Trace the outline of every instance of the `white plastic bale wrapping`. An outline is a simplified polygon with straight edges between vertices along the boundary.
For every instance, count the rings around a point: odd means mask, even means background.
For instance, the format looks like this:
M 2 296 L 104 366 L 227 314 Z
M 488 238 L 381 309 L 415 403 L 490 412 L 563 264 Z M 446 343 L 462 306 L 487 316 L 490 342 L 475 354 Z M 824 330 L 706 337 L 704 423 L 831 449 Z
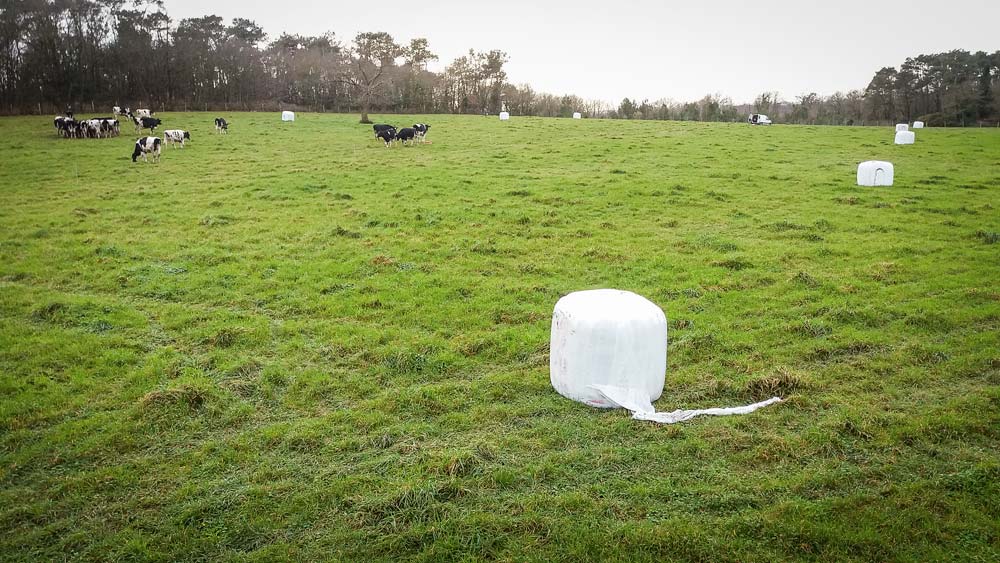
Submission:
M 913 124 L 913 128 L 916 129 L 920 129 L 924 128 L 924 122 L 920 121 L 915 121 Z
M 909 125 L 907 124 L 897 124 L 896 126 L 896 130 L 897 132 L 904 131 L 908 131 L 909 129 Z
M 859 164 L 857 174 L 857 184 L 860 186 L 893 186 L 894 167 L 891 163 L 883 161 L 867 161 Z
M 895 136 L 895 144 L 900 145 L 911 144 L 915 144 L 915 134 L 911 131 L 898 131 Z
M 509 120 L 510 116 L 509 112 L 504 111 L 499 114 L 499 119 L 502 120 Z
M 579 112 L 574 112 L 573 115 L 573 119 L 582 119 L 582 114 Z
M 553 387 L 563 396 L 595 407 L 613 408 L 618 406 L 591 385 L 598 385 L 635 389 L 653 401 L 661 396 L 665 381 L 667 342 L 667 323 L 665 314 L 657 305 L 634 293 L 611 289 L 573 292 L 558 301 L 553 312 L 550 348 L 550 377 Z
M 295 116 L 294 112 L 288 111 L 283 111 L 281 115 L 282 122 L 283 121 L 293 121 L 295 120 Z

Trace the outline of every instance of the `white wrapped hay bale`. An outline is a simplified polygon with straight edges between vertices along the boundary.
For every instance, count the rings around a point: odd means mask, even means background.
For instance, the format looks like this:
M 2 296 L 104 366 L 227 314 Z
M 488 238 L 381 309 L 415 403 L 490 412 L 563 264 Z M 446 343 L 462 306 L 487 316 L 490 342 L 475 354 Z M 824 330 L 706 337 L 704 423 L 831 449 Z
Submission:
M 879 161 L 867 161 L 859 164 L 857 174 L 857 184 L 860 186 L 893 186 L 894 167 L 891 162 Z
M 915 134 L 911 131 L 898 131 L 895 136 L 895 144 L 900 145 L 911 144 L 915 144 Z
M 634 293 L 611 289 L 573 292 L 561 298 L 555 306 L 551 331 L 550 354 L 550 377 L 553 387 L 563 396 L 595 407 L 610 408 L 620 406 L 590 386 L 601 385 L 637 390 L 651 402 L 661 395 L 665 380 L 667 341 L 667 321 L 664 313 L 657 305 Z
M 782 401 L 779 397 L 739 407 L 697 409 L 657 412 L 652 403 L 664 392 L 667 344 L 667 323 L 663 311 L 650 301 L 631 292 L 609 289 L 573 292 L 558 301 L 553 314 L 550 349 L 550 378 L 553 386 L 562 396 L 599 408 L 625 408 L 632 412 L 633 419 L 669 424 L 682 422 L 701 415 L 722 416 L 745 414 Z
M 574 118 L 572 119 L 582 119 L 582 114 L 579 112 L 574 112 L 572 117 Z
M 908 131 L 909 129 L 909 125 L 904 123 L 902 124 L 897 124 L 896 127 L 896 132 L 904 131 Z
M 919 129 L 924 128 L 924 122 L 920 121 L 915 121 L 913 124 L 913 129 Z
M 505 120 L 509 120 L 510 116 L 509 112 L 505 111 L 501 111 L 499 115 L 499 119 L 503 121 Z
M 283 111 L 281 115 L 282 122 L 283 121 L 293 121 L 295 120 L 295 116 L 294 112 L 290 111 Z

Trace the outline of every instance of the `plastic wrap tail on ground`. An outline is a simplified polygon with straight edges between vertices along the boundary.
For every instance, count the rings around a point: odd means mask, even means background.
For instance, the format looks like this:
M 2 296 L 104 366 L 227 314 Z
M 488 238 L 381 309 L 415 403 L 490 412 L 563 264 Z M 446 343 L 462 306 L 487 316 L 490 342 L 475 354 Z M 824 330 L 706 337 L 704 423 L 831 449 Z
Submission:
M 700 415 L 722 416 L 744 414 L 750 413 L 760 408 L 783 401 L 778 396 L 767 400 L 739 407 L 699 409 L 695 410 L 677 410 L 670 412 L 656 412 L 648 397 L 648 393 L 638 389 L 601 385 L 591 385 L 590 387 L 598 391 L 610 401 L 621 407 L 632 411 L 634 419 L 651 421 L 659 423 L 670 424 L 685 421 Z

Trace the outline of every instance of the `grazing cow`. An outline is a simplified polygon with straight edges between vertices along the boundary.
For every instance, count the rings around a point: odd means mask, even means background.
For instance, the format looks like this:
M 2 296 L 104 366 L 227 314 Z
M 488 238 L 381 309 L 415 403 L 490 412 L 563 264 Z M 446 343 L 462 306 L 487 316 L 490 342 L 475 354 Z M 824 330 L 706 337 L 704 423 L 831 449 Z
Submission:
M 376 138 L 380 138 L 379 134 L 381 131 L 392 130 L 394 134 L 396 131 L 396 127 L 392 125 L 384 124 L 373 124 L 373 130 Z
M 64 123 L 68 118 L 62 116 L 58 116 L 54 118 L 54 125 L 58 135 L 65 136 L 65 127 Z
M 424 142 L 425 137 L 431 125 L 423 124 L 414 124 L 413 128 L 415 131 L 415 138 L 421 142 Z
M 149 129 L 151 135 L 154 133 L 155 128 L 159 126 L 162 122 L 161 119 L 149 117 L 135 117 L 136 131 L 138 132 L 144 129 Z
M 190 134 L 188 131 L 180 130 L 165 130 L 163 136 L 165 144 L 172 146 L 178 142 L 183 149 L 185 144 L 185 140 L 190 140 Z
M 387 129 L 382 129 L 376 132 L 376 138 L 383 140 L 385 144 L 386 148 L 389 148 L 392 142 L 396 137 L 396 129 L 391 127 Z
M 147 161 L 147 154 L 152 154 L 154 162 L 158 162 L 160 156 L 162 140 L 158 137 L 152 137 L 148 136 L 140 138 L 136 141 L 134 151 L 132 155 L 132 161 L 137 163 L 137 158 L 141 155 L 146 163 Z
M 218 133 L 228 134 L 228 125 L 227 121 L 223 118 L 215 118 L 215 128 Z
M 396 134 L 396 139 L 405 145 L 407 140 L 409 140 L 411 145 L 413 144 L 416 134 L 415 129 L 411 128 L 401 128 Z

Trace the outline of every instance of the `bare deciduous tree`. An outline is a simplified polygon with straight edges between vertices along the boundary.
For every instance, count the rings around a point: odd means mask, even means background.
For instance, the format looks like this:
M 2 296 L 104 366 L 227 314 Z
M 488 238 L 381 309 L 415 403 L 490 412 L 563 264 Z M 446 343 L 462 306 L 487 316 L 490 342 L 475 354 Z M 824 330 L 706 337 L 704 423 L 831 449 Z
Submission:
M 389 70 L 395 66 L 395 60 L 405 52 L 387 32 L 364 32 L 356 36 L 349 54 L 349 61 L 341 80 L 358 90 L 361 107 L 361 123 L 371 123 L 368 115 L 370 110 L 372 101 Z

